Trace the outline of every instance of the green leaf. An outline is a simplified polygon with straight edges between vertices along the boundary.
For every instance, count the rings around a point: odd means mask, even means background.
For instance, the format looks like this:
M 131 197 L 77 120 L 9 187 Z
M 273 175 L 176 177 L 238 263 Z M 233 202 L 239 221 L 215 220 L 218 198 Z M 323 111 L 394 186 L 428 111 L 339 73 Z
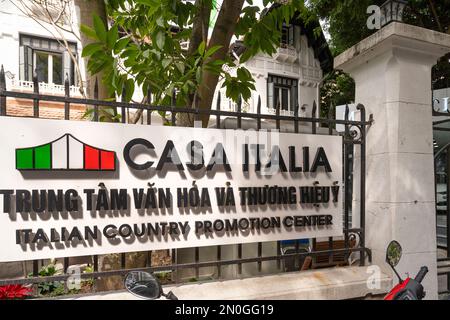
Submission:
M 103 42 L 106 43 L 107 41 L 107 33 L 105 25 L 101 18 L 97 15 L 94 15 L 93 20 L 94 29 L 98 39 Z
M 165 33 L 163 31 L 159 31 L 156 36 L 156 44 L 158 48 L 162 50 L 164 48 L 166 37 Z
M 156 24 L 161 27 L 165 27 L 164 22 L 164 18 L 163 16 L 159 16 L 157 20 L 156 19 Z
M 155 0 L 135 0 L 136 2 L 137 3 L 142 4 L 148 6 L 154 6 L 158 3 L 155 2 Z
M 102 108 L 102 111 L 104 111 L 104 113 L 112 116 L 115 116 L 116 113 L 114 109 L 109 107 L 107 108 Z
M 251 73 L 245 68 L 243 67 L 237 69 L 237 75 L 239 80 L 242 81 L 248 81 L 252 79 Z
M 96 74 L 110 66 L 110 61 L 106 60 L 101 61 L 96 61 L 91 58 L 88 63 L 88 69 L 91 73 L 92 74 Z
M 198 49 L 198 53 L 203 56 L 205 52 L 206 45 L 205 41 L 202 41 L 199 46 Z
M 94 108 L 89 108 L 91 109 L 87 109 L 83 115 L 82 117 L 84 118 L 88 118 L 88 119 L 92 120 L 92 119 L 94 115 L 94 110 L 95 112 Z
M 115 25 L 107 32 L 107 45 L 110 50 L 114 49 L 115 44 L 118 39 L 118 27 L 119 26 Z
M 130 79 L 132 78 L 128 79 L 127 79 L 125 83 L 125 102 L 130 102 L 134 93 L 135 85 L 134 79 Z
M 127 37 L 124 37 L 117 41 L 114 47 L 114 53 L 117 54 L 119 53 L 127 46 L 130 41 L 131 40 Z
M 162 60 L 162 66 L 165 70 L 172 62 L 172 58 L 166 58 Z
M 82 53 L 82 57 L 85 57 L 90 56 L 96 52 L 104 50 L 103 49 L 103 45 L 100 43 L 91 43 L 84 47 Z
M 241 56 L 240 58 L 240 62 L 243 63 L 247 61 L 253 56 L 253 52 L 251 50 L 246 50 Z
M 200 84 L 202 80 L 202 69 L 200 68 L 198 68 L 196 72 L 196 79 L 197 83 L 199 83 Z
M 209 63 L 212 65 L 217 66 L 221 66 L 225 64 L 226 62 L 224 60 L 218 59 L 216 60 L 214 60 Z M 235 67 L 233 65 L 227 64 L 231 67 Z
M 185 64 L 181 62 L 176 62 L 175 64 L 176 68 L 180 71 L 181 74 L 184 74 L 185 70 Z
M 205 54 L 205 58 L 207 58 L 211 56 L 216 52 L 224 46 L 219 45 L 215 45 L 217 46 L 214 46 L 208 49 Z
M 81 24 L 80 27 L 80 31 L 84 34 L 91 39 L 95 40 L 99 40 L 95 31 L 95 30 L 84 24 Z

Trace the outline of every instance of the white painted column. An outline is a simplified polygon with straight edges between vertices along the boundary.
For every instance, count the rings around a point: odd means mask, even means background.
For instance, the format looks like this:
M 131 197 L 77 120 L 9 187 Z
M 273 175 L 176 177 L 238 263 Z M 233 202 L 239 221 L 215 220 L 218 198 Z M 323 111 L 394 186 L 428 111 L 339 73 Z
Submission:
M 425 279 L 424 284 L 428 299 L 437 299 L 437 256 L 434 181 L 434 168 L 431 93 L 431 69 L 438 59 L 450 51 L 450 35 L 400 23 L 391 23 L 373 35 L 346 51 L 335 59 L 335 67 L 351 74 L 356 82 L 356 102 L 364 104 L 368 115 L 373 114 L 375 122 L 370 128 L 367 135 L 366 210 L 366 244 L 373 252 L 374 264 L 381 266 L 385 272 L 389 270 L 385 260 L 385 250 L 391 240 L 399 240 L 403 248 L 403 257 L 398 267 L 400 275 L 405 276 L 407 272 L 413 277 L 422 265 L 427 265 L 430 271 Z

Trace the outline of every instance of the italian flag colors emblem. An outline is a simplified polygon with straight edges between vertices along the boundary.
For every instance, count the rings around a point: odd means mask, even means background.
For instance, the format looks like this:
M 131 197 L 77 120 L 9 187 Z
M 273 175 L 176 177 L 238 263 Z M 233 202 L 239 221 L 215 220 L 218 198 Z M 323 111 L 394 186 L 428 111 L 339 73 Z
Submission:
M 75 170 L 98 171 L 115 171 L 116 167 L 116 152 L 104 150 L 87 145 L 70 134 L 66 134 L 55 141 L 43 145 L 27 148 L 16 149 L 16 169 L 21 170 Z

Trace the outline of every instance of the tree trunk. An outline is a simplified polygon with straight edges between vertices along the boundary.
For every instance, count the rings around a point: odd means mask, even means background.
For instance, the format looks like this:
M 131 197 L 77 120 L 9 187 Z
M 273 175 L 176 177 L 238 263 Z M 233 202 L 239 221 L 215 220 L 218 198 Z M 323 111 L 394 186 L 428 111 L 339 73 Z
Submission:
M 189 44 L 188 55 L 192 55 L 195 52 L 202 41 L 207 41 L 208 31 L 208 27 L 212 8 L 211 4 L 211 0 L 196 0 L 195 6 L 197 7 L 197 13 L 195 17 L 192 29 L 192 34 L 190 38 Z
M 107 18 L 106 9 L 104 0 L 74 0 L 75 5 L 78 9 L 76 13 L 80 15 L 77 17 L 80 24 L 83 24 L 93 28 L 93 16 L 95 15 L 99 16 L 106 24 Z M 98 79 L 99 99 L 105 99 L 109 98 L 108 92 L 106 86 L 102 82 L 103 72 L 93 75 L 89 74 L 87 70 L 87 65 L 88 59 L 86 58 L 84 59 L 85 69 L 85 77 L 86 81 L 87 93 L 90 98 L 93 98 L 94 94 L 94 87 L 96 78 Z M 81 32 L 81 43 L 83 48 L 89 44 L 93 42 L 93 41 Z
M 228 55 L 229 46 L 245 0 L 224 0 L 211 37 L 208 48 L 219 45 L 222 46 L 220 50 L 216 51 L 210 58 L 212 60 L 225 60 L 227 53 Z M 211 109 L 211 107 L 215 91 L 220 75 L 205 71 L 203 76 L 203 80 L 199 90 L 199 108 L 207 110 Z M 205 128 L 208 124 L 209 120 L 209 115 L 200 117 Z
M 100 17 L 106 25 L 107 19 L 106 9 L 104 0 L 74 0 L 75 6 L 79 9 L 77 10 L 78 18 L 78 22 L 93 28 L 93 16 L 96 15 Z M 96 79 L 98 79 L 98 99 L 102 100 L 110 98 L 107 88 L 102 82 L 103 72 L 100 72 L 94 75 L 90 74 L 87 69 L 88 58 L 84 58 L 85 68 L 85 74 L 87 94 L 90 98 L 94 98 L 94 88 Z M 98 279 L 96 281 L 97 290 L 102 291 L 115 290 L 119 290 L 123 288 L 123 280 L 121 276 L 112 276 Z M 121 268 L 121 259 L 119 254 L 99 255 L 99 267 L 101 271 L 116 270 Z M 146 253 L 138 253 L 135 255 L 131 255 L 132 259 L 130 259 L 130 253 L 128 256 L 127 267 L 130 268 L 144 267 L 146 265 L 142 261 L 142 257 L 146 257 Z M 83 48 L 94 41 L 81 32 L 81 43 Z
M 433 0 L 429 0 L 429 5 L 432 13 L 437 25 L 438 29 L 440 32 L 444 32 L 444 31 L 441 24 L 440 19 L 437 13 Z
M 212 0 L 196 0 L 195 5 L 198 11 L 195 17 L 192 29 L 192 34 L 189 41 L 188 55 L 194 55 L 203 40 L 206 44 L 208 40 L 209 23 L 211 14 L 212 6 Z M 192 127 L 194 123 L 195 118 L 194 114 L 181 113 L 177 115 L 177 126 L 184 127 Z M 193 94 L 190 98 L 188 105 L 194 109 L 198 101 L 197 96 Z

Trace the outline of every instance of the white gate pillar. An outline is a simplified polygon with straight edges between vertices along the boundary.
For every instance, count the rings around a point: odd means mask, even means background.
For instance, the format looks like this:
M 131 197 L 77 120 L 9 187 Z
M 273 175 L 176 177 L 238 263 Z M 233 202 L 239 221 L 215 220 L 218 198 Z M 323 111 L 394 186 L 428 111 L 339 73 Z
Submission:
M 450 51 L 450 35 L 395 22 L 386 26 L 339 56 L 335 60 L 335 67 L 351 74 L 356 83 L 356 103 L 362 103 L 366 108 L 367 114 L 373 114 L 375 121 L 367 132 L 366 213 L 366 246 L 372 250 L 374 262 L 388 272 L 385 260 L 385 250 L 391 240 L 398 240 L 403 248 L 403 257 L 398 267 L 400 275 L 404 276 L 407 272 L 413 277 L 422 265 L 427 265 L 430 271 L 424 283 L 428 299 L 437 299 L 437 261 L 434 180 L 434 160 L 433 153 L 431 69 L 438 59 Z

